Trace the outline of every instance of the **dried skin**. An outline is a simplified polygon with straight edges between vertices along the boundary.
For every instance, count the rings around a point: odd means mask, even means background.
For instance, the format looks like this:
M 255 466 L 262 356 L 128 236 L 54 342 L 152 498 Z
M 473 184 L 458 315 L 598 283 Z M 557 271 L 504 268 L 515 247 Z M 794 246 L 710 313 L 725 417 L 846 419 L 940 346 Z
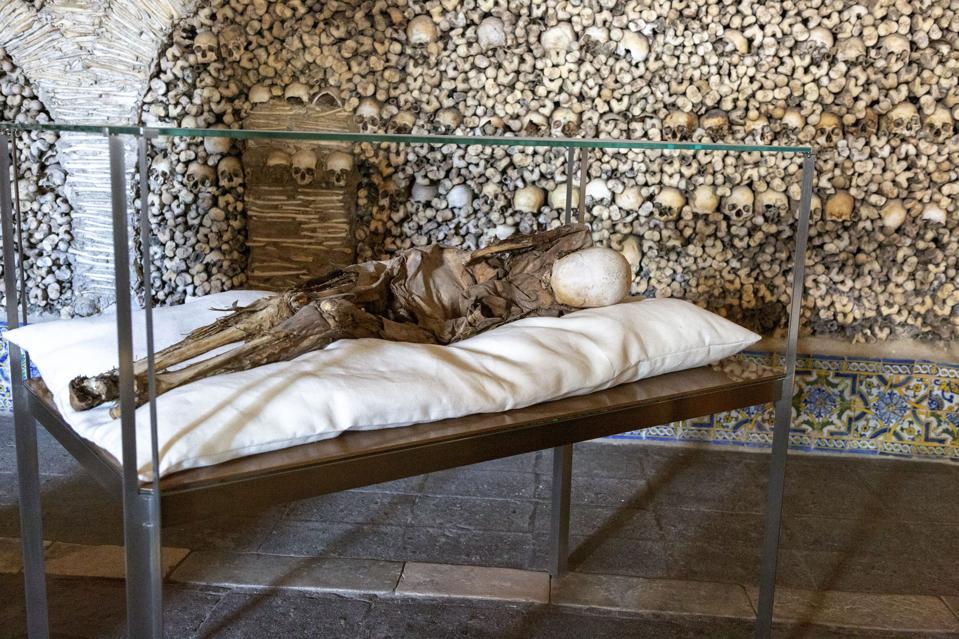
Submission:
M 474 252 L 437 245 L 407 249 L 387 261 L 371 261 L 336 270 L 279 294 L 261 299 L 190 333 L 185 339 L 156 353 L 156 387 L 159 394 L 212 375 L 239 371 L 274 362 L 291 360 L 305 353 L 321 349 L 338 340 L 370 337 L 396 341 L 441 344 L 453 343 L 520 318 L 539 315 L 560 315 L 571 309 L 556 302 L 549 281 L 553 263 L 561 257 L 592 245 L 590 232 L 582 225 L 569 225 L 550 231 L 517 237 Z M 70 383 L 72 407 L 82 411 L 118 398 L 118 372 L 113 370 L 94 377 L 77 377 Z M 147 401 L 147 373 L 145 359 L 133 363 L 137 406 Z M 177 365 L 229 344 L 238 344 L 227 352 L 172 370 Z

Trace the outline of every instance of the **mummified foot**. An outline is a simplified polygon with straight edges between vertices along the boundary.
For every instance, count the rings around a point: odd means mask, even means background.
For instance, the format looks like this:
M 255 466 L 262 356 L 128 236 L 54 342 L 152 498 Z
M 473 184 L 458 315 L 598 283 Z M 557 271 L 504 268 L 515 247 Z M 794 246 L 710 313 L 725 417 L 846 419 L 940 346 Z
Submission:
M 70 395 L 70 404 L 74 410 L 81 411 L 90 409 L 109 401 L 119 399 L 119 373 L 114 369 L 105 373 L 92 377 L 77 376 L 69 383 Z

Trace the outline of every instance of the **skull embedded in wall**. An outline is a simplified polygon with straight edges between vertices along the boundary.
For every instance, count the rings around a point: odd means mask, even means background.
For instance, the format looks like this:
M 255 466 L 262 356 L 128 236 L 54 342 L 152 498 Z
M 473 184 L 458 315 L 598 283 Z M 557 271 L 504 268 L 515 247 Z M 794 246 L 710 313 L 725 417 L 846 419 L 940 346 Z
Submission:
M 907 216 L 907 212 L 901 200 L 892 200 L 886 204 L 880 212 L 880 215 L 884 229 L 889 233 L 896 231 L 905 221 Z
M 522 121 L 522 130 L 525 135 L 530 136 L 541 136 L 546 134 L 550 129 L 550 123 L 546 116 L 536 111 L 533 111 L 526 114 Z
M 834 36 L 830 30 L 822 26 L 818 26 L 810 30 L 808 39 L 802 43 L 801 51 L 809 56 L 814 63 L 818 64 L 831 57 L 834 43 Z
M 846 127 L 847 132 L 852 136 L 858 138 L 866 138 L 876 134 L 879 128 L 879 117 L 873 109 L 867 107 L 864 112 L 863 116 Z
M 940 206 L 934 203 L 928 203 L 922 208 L 921 219 L 938 224 L 946 224 L 947 220 L 947 212 Z
M 256 84 L 251 87 L 249 93 L 249 102 L 254 105 L 258 104 L 262 104 L 270 101 L 272 97 L 272 92 L 268 87 L 262 84 Z
M 721 140 L 725 138 L 729 131 L 729 120 L 725 112 L 721 109 L 710 109 L 700 120 L 700 124 L 711 138 L 715 141 Z
M 546 51 L 551 61 L 555 64 L 562 64 L 565 60 L 566 53 L 571 49 L 573 44 L 576 40 L 575 32 L 569 23 L 564 22 L 558 24 L 543 31 L 540 36 L 540 44 Z
M 719 208 L 719 197 L 714 187 L 709 185 L 701 185 L 694 189 L 690 204 L 693 211 L 698 214 L 707 215 L 714 213 Z
M 820 116 L 819 122 L 816 126 L 816 140 L 820 145 L 828 147 L 833 147 L 843 136 L 842 122 L 836 114 L 829 112 L 823 112 Z
M 892 33 L 880 39 L 877 46 L 873 47 L 869 52 L 870 57 L 877 68 L 887 72 L 897 73 L 908 63 L 911 49 L 909 39 L 897 33 Z
M 500 18 L 491 16 L 484 19 L 477 28 L 477 40 L 481 49 L 486 50 L 505 46 L 506 42 L 505 26 L 503 22 Z
M 756 214 L 762 215 L 766 222 L 772 222 L 784 219 L 789 211 L 789 200 L 784 192 L 769 189 L 755 195 L 754 202 L 754 210 Z
M 605 179 L 598 178 L 590 181 L 585 188 L 585 201 L 587 205 L 600 204 L 605 204 L 612 200 L 612 194 Z
M 537 213 L 542 207 L 545 200 L 545 194 L 542 188 L 534 186 L 527 186 L 515 191 L 513 198 L 513 208 L 518 211 L 530 213 Z
M 861 38 L 856 36 L 843 39 L 841 39 L 836 47 L 836 60 L 847 63 L 858 62 L 866 57 L 866 48 Z
M 499 134 L 503 132 L 506 125 L 503 119 L 498 116 L 494 115 L 485 117 L 480 122 L 479 130 L 482 135 L 490 136 Z
M 660 190 L 653 200 L 653 215 L 658 219 L 665 222 L 677 219 L 686 203 L 685 197 L 678 189 L 671 187 L 667 187 Z
M 416 117 L 412 112 L 405 110 L 401 110 L 394 115 L 387 124 L 387 132 L 395 134 L 409 134 L 412 130 L 416 123 Z
M 364 132 L 379 129 L 381 122 L 382 105 L 376 98 L 368 97 L 361 100 L 354 113 L 354 120 L 359 128 Z
M 734 53 L 740 55 L 746 55 L 749 51 L 749 42 L 745 36 L 739 31 L 734 29 L 727 29 L 723 32 L 721 40 L 714 44 L 714 48 L 719 54 L 729 55 Z
M 150 169 L 148 174 L 151 181 L 155 184 L 161 184 L 166 182 L 170 179 L 172 172 L 171 163 L 169 157 L 162 155 L 158 155 L 152 160 Z
M 579 129 L 579 115 L 571 109 L 567 107 L 557 107 L 552 113 L 550 119 L 550 126 L 552 135 L 557 136 L 562 135 L 568 137 L 575 136 Z
M 747 137 L 752 136 L 753 140 L 760 143 L 767 144 L 772 140 L 773 135 L 768 118 L 761 114 L 755 114 L 754 117 L 747 118 L 744 123 L 744 132 Z
M 284 182 L 290 174 L 291 162 L 290 154 L 278 149 L 273 149 L 268 155 L 264 167 L 264 173 L 267 178 L 274 182 Z
M 421 15 L 411 19 L 407 26 L 407 42 L 414 47 L 420 47 L 425 46 L 436 41 L 438 36 L 438 31 L 436 25 L 431 16 L 427 15 Z
M 663 122 L 663 131 L 665 139 L 673 141 L 689 139 L 698 126 L 698 119 L 694 114 L 678 110 L 674 110 L 667 115 Z
M 197 34 L 194 40 L 193 52 L 198 63 L 208 64 L 216 61 L 218 57 L 219 43 L 216 35 L 209 31 L 202 31 Z
M 548 193 L 548 202 L 551 208 L 561 210 L 566 208 L 568 191 L 566 182 L 562 181 L 553 189 Z M 579 206 L 579 191 L 578 187 L 573 187 L 570 198 L 570 206 L 573 210 Z
M 752 190 L 745 186 L 740 185 L 735 187 L 723 203 L 722 210 L 725 215 L 735 222 L 740 222 L 752 217 L 754 208 L 754 196 Z
M 240 61 L 246 45 L 246 37 L 242 28 L 237 25 L 231 25 L 220 32 L 218 36 L 220 50 L 220 54 L 224 60 L 235 62 Z
M 463 116 L 459 110 L 453 107 L 446 107 L 437 112 L 433 121 L 433 127 L 435 132 L 440 135 L 449 135 L 462 124 Z
M 473 192 L 470 187 L 464 184 L 459 184 L 452 187 L 446 194 L 446 201 L 448 206 L 457 213 L 461 212 L 471 206 L 473 199 Z
M 638 186 L 633 185 L 625 188 L 620 192 L 615 195 L 614 201 L 617 207 L 624 211 L 639 211 L 643 204 L 643 198 L 641 190 Z
M 855 199 L 846 191 L 838 191 L 827 199 L 825 208 L 826 218 L 835 221 L 846 221 L 851 219 L 855 205 Z
M 954 121 L 950 110 L 941 105 L 938 105 L 932 113 L 926 116 L 923 125 L 923 133 L 927 140 L 937 143 L 943 143 L 953 136 L 955 132 Z
M 333 151 L 328 154 L 325 160 L 325 172 L 327 181 L 337 187 L 345 186 L 354 167 L 354 159 L 351 154 L 337 151 Z
M 216 174 L 213 168 L 208 165 L 193 161 L 189 164 L 187 170 L 184 180 L 185 185 L 191 189 L 207 187 L 213 184 Z
M 650 53 L 650 46 L 647 38 L 643 34 L 628 30 L 623 32 L 622 37 L 619 42 L 616 50 L 617 54 L 628 59 L 635 64 L 646 60 Z
M 244 181 L 244 170 L 241 162 L 237 157 L 229 156 L 224 158 L 218 163 L 217 172 L 220 186 L 224 188 L 235 188 L 241 186 Z
M 303 149 L 295 153 L 291 158 L 291 173 L 294 179 L 299 186 L 307 186 L 313 183 L 316 177 L 316 171 L 318 159 L 315 153 L 307 149 Z
M 917 135 L 920 129 L 920 118 L 916 106 L 910 102 L 902 102 L 896 106 L 886 114 L 883 121 L 885 130 L 894 135 L 902 137 L 911 137 Z
M 608 29 L 602 26 L 594 25 L 587 28 L 584 33 L 581 45 L 581 50 L 588 54 L 595 54 L 601 52 L 606 52 L 609 45 L 610 34 Z
M 437 196 L 438 192 L 437 186 L 431 182 L 427 181 L 423 182 L 419 181 L 415 181 L 411 187 L 409 200 L 414 203 L 421 204 L 428 204 Z
M 779 124 L 780 129 L 779 133 L 784 142 L 788 144 L 793 144 L 797 142 L 800 134 L 805 126 L 806 122 L 804 117 L 798 109 L 792 108 L 785 111 Z
M 309 103 L 310 99 L 310 92 L 306 85 L 299 82 L 294 82 L 287 86 L 284 92 L 284 98 L 287 103 L 293 105 L 305 105 Z

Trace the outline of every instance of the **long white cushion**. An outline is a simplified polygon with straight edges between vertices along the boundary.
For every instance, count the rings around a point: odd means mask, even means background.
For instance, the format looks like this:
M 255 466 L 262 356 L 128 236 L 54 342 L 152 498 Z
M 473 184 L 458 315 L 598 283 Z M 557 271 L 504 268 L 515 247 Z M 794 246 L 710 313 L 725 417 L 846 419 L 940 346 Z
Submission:
M 476 413 L 497 412 L 573 395 L 584 394 L 651 376 L 704 365 L 734 354 L 758 340 L 759 336 L 695 305 L 675 299 L 654 299 L 574 312 L 562 318 L 527 318 L 447 347 L 370 340 L 343 340 L 322 351 L 306 354 L 294 360 L 208 378 L 159 396 L 157 406 L 161 474 L 223 462 L 230 459 L 329 438 L 348 430 L 395 427 Z M 75 375 L 94 375 L 117 366 L 116 322 L 114 316 L 35 324 L 9 332 L 6 338 L 28 350 L 66 420 L 80 435 L 121 459 L 120 422 L 109 417 L 107 405 L 83 413 L 70 409 L 68 383 Z M 176 342 L 189 331 L 213 320 L 235 301 L 244 305 L 265 294 L 254 291 L 231 291 L 155 312 L 155 341 L 157 349 Z M 148 405 L 137 410 L 139 472 L 145 480 L 151 475 Z M 134 313 L 136 357 L 145 356 L 143 313 Z

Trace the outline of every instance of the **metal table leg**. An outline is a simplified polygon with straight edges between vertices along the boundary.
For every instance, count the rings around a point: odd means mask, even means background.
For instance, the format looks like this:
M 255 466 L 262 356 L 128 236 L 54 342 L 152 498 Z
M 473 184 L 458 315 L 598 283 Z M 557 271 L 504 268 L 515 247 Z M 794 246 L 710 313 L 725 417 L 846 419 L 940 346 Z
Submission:
M 36 423 L 29 411 L 24 383 L 23 357 L 21 349 L 9 343 L 9 366 L 13 399 L 21 533 L 27 616 L 27 631 L 30 639 L 45 639 L 49 637 L 47 601 L 43 549 L 39 468 L 38 464 Z M 0 219 L 4 256 L 4 272 L 8 328 L 17 328 L 20 324 L 17 301 L 17 268 L 22 268 L 22 244 L 16 248 L 17 260 L 14 259 L 14 227 L 12 217 L 10 171 L 11 136 L 0 131 Z M 25 299 L 26 291 L 21 290 L 21 297 Z
M 570 502 L 572 461 L 572 444 L 553 448 L 553 464 L 551 522 L 550 574 L 555 577 L 562 576 L 568 569 Z

